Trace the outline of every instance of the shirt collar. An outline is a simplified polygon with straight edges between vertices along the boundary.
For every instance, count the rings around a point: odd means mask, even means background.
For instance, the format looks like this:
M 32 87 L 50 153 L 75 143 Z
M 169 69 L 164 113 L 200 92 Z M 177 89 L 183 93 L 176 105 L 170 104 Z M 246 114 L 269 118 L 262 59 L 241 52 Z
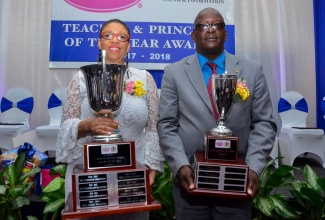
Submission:
M 225 60 L 226 54 L 224 50 L 223 53 L 218 57 L 214 60 L 212 60 L 212 62 L 216 63 L 221 69 L 225 69 Z M 199 59 L 200 68 L 202 69 L 207 62 L 211 61 L 211 60 L 208 59 L 202 55 L 198 53 L 197 52 L 198 61 Z

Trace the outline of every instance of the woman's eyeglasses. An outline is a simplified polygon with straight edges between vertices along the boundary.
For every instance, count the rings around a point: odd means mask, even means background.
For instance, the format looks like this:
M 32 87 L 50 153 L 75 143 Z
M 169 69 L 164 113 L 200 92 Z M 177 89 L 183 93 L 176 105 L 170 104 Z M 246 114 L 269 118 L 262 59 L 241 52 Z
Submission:
M 200 24 L 197 24 L 193 27 L 197 30 L 201 32 L 203 32 L 208 31 L 211 27 L 214 30 L 220 31 L 225 29 L 225 23 L 217 23 L 209 24 L 204 23 Z
M 115 34 L 111 32 L 104 32 L 102 33 L 101 34 L 102 38 L 106 39 L 107 40 L 111 40 L 115 37 L 116 37 L 118 41 L 125 42 L 129 40 L 130 36 L 127 34 Z

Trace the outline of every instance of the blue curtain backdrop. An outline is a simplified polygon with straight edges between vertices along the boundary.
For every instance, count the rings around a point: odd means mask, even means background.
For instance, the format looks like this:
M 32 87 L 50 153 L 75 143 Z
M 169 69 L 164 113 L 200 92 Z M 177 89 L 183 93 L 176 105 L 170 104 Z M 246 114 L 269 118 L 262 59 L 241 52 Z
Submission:
M 153 77 L 155 81 L 158 88 L 159 89 L 161 89 L 161 86 L 162 76 L 164 72 L 163 70 L 148 70 L 148 71 Z
M 325 15 L 324 11 L 325 7 L 325 0 L 314 0 L 314 17 L 315 37 L 315 41 L 316 75 L 316 98 L 317 98 L 316 102 L 317 106 L 316 110 L 317 118 L 317 126 L 325 131 L 325 120 L 323 116 L 321 108 L 322 104 L 323 97 L 325 96 Z

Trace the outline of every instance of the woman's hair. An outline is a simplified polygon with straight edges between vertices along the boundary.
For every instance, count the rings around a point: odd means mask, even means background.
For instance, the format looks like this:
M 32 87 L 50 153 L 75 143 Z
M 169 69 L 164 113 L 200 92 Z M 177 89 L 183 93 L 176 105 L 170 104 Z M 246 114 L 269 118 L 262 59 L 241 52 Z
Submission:
M 99 38 L 101 38 L 101 34 L 104 28 L 108 25 L 112 23 L 118 23 L 124 26 L 127 31 L 127 32 L 130 37 L 130 32 L 129 28 L 126 24 L 126 23 L 118 19 L 111 19 L 102 24 L 99 34 Z M 101 51 L 99 48 L 98 61 L 100 64 L 102 61 L 102 56 Z
M 130 31 L 128 25 L 127 27 L 126 23 L 118 19 L 113 19 L 106 21 L 102 26 L 100 30 L 100 37 L 101 39 L 101 34 L 103 29 L 108 25 L 112 23 L 118 23 L 124 26 L 127 31 L 128 35 L 130 35 Z

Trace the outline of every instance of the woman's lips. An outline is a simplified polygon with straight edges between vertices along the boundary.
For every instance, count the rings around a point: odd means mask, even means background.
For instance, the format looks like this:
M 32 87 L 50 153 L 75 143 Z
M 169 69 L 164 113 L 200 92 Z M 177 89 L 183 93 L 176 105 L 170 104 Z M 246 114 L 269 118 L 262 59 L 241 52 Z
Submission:
M 115 52 L 121 51 L 120 50 L 120 48 L 116 47 L 110 47 L 109 50 Z

